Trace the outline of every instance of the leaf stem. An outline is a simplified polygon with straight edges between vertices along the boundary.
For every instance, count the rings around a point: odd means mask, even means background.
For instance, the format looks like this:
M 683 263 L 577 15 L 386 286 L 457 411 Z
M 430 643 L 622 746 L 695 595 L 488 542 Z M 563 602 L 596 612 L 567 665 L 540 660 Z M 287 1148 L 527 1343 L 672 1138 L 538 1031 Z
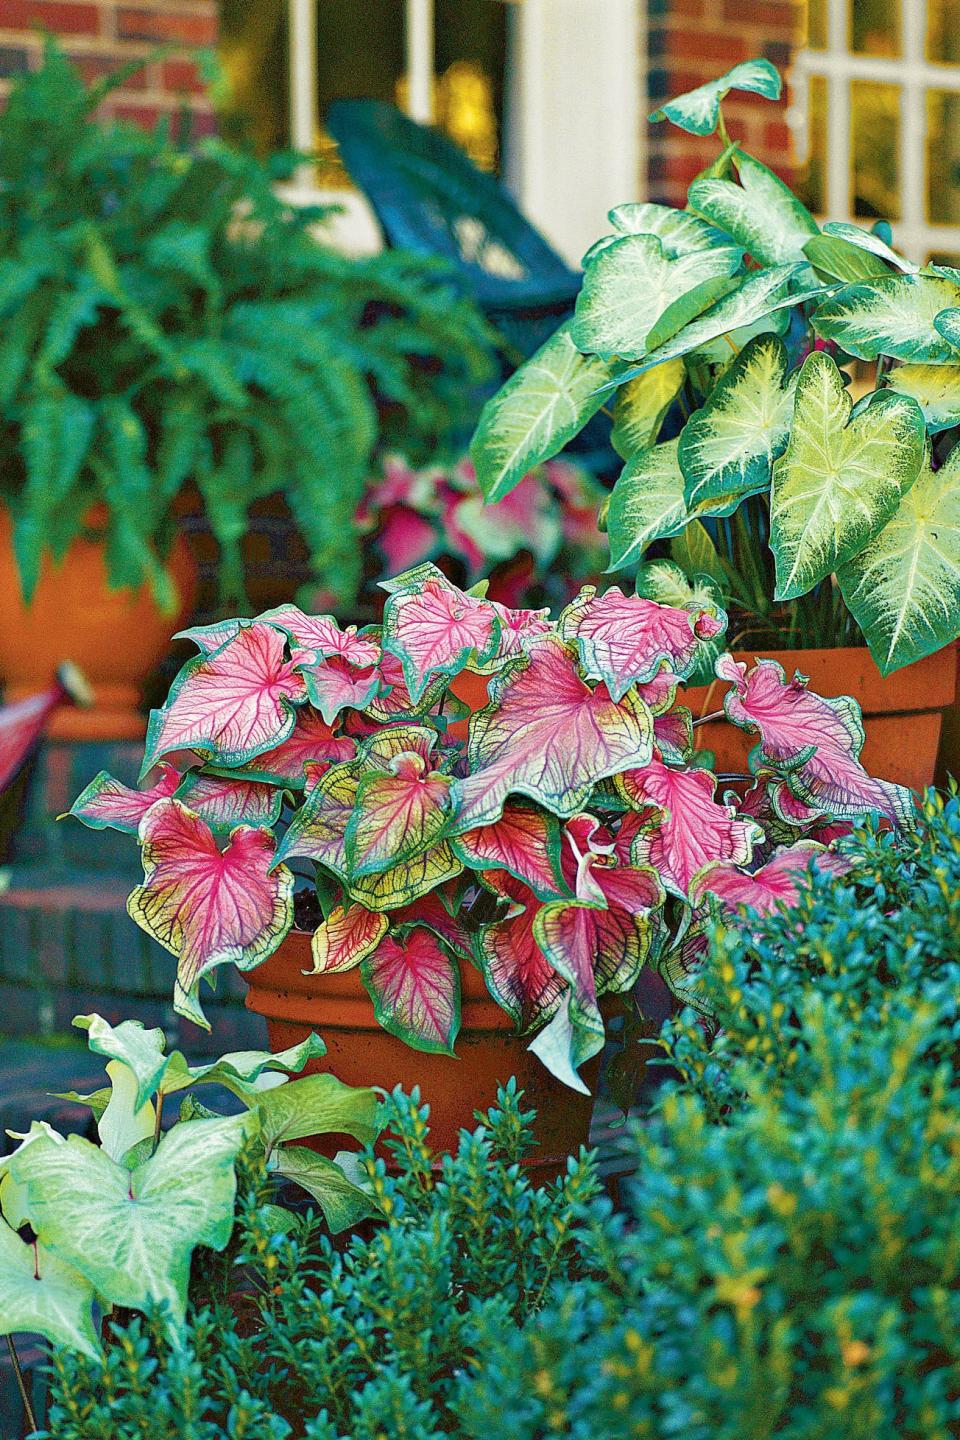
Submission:
M 164 1095 L 162 1090 L 158 1090 L 156 1097 L 156 1109 L 152 1154 L 155 1154 L 161 1138 L 162 1130 L 162 1120 Z
M 7 1345 L 18 1389 L 25 1413 L 30 1434 L 35 1433 L 39 1428 L 27 1389 L 24 1375 L 12 1336 L 8 1334 L 6 1338 Z
M 699 717 L 692 720 L 692 724 L 693 728 L 703 725 L 716 720 L 720 720 L 725 718 L 725 711 L 721 709 Z

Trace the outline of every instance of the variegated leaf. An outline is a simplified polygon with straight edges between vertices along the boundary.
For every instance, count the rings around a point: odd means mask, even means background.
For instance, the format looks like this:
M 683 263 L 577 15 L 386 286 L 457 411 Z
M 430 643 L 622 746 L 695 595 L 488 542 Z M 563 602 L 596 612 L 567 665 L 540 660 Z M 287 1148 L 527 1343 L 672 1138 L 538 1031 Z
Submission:
M 407 688 L 414 703 L 420 699 L 434 675 L 454 676 L 474 658 L 481 665 L 493 656 L 499 643 L 499 621 L 497 613 L 489 602 L 463 592 L 432 565 L 424 565 L 393 581 L 384 611 L 382 636 L 384 648 L 400 660 Z
M 111 828 L 125 833 L 136 834 L 141 820 L 154 803 L 173 794 L 181 783 L 181 776 L 170 764 L 162 763 L 158 767 L 159 777 L 153 786 L 146 790 L 134 789 L 117 780 L 105 770 L 101 770 L 74 801 L 68 813 L 92 829 Z
M 239 767 L 231 767 L 229 774 L 237 776 L 241 773 L 264 781 L 302 791 L 305 783 L 305 767 L 341 763 L 353 758 L 356 748 L 355 741 L 347 736 L 334 734 L 333 730 L 311 706 L 304 706 L 297 711 L 295 725 L 289 736 L 278 746 L 263 752 Z
M 384 1028 L 417 1050 L 452 1055 L 460 1024 L 460 981 L 458 965 L 446 954 L 437 938 L 426 930 L 417 929 L 401 943 L 388 936 L 373 954 L 362 962 L 361 971 L 363 982 L 372 1000 L 377 1019 Z
M 832 869 L 844 867 L 842 862 L 827 853 L 822 845 L 809 840 L 801 840 L 791 846 L 779 849 L 767 863 L 750 873 L 728 862 L 722 862 L 704 871 L 694 885 L 693 900 L 696 905 L 711 895 L 727 908 L 746 907 L 761 915 L 772 913 L 780 907 L 787 908 L 795 904 L 799 896 L 802 878 L 816 862 L 818 868 Z
M 918 267 L 893 250 L 880 236 L 848 222 L 827 222 L 824 226 L 825 235 L 836 237 L 884 261 L 903 273 L 916 273 Z
M 942 311 L 960 305 L 960 286 L 945 278 L 923 275 L 898 275 L 860 285 L 848 286 L 820 305 L 814 314 L 812 323 L 818 334 L 835 342 L 850 354 L 866 359 L 875 359 L 881 354 L 906 361 L 930 364 L 960 364 L 960 350 L 941 334 L 935 322 Z
M 884 388 L 916 400 L 923 412 L 928 431 L 933 434 L 960 423 L 960 366 L 941 365 L 906 364 L 895 367 L 884 378 Z
M 614 425 L 611 434 L 611 443 L 624 461 L 629 461 L 639 453 L 648 449 L 657 441 L 666 413 L 682 388 L 686 373 L 683 360 L 675 359 L 643 374 L 618 390 L 614 410 Z
M 720 103 L 730 90 L 748 91 L 772 99 L 780 98 L 781 80 L 776 68 L 765 58 L 756 58 L 739 63 L 722 76 L 668 101 L 649 116 L 650 121 L 668 120 L 685 131 L 700 136 L 711 135 L 718 125 Z
M 345 834 L 346 855 L 351 882 L 365 875 L 377 874 L 409 860 L 436 845 L 452 819 L 451 790 L 453 782 L 449 776 L 430 771 L 421 755 L 405 752 L 390 760 L 385 770 L 361 776 L 353 812 Z
M 681 680 L 689 673 L 696 662 L 699 642 L 715 639 L 725 628 L 725 616 L 712 607 L 697 611 L 670 607 L 638 596 L 626 596 L 614 585 L 598 596 L 593 587 L 586 587 L 564 612 L 558 624 L 562 638 L 576 643 L 585 672 L 602 680 L 616 702 L 635 684 L 650 682 L 662 667 Z
M 721 178 L 696 179 L 689 188 L 688 203 L 692 209 L 730 235 L 760 264 L 775 265 L 805 260 L 804 245 L 819 229 L 812 216 L 787 185 L 767 167 L 744 152 L 738 151 L 733 160 L 741 184 Z
M 612 491 L 607 517 L 612 569 L 616 570 L 638 562 L 647 548 L 656 540 L 679 534 L 690 518 L 684 496 L 684 477 L 678 459 L 678 439 L 672 439 L 639 454 L 625 466 Z
M 387 933 L 388 921 L 385 915 L 369 911 L 358 905 L 343 906 L 338 904 L 316 929 L 312 938 L 311 949 L 313 964 L 312 974 L 338 973 L 352 969 L 376 949 Z
M 185 775 L 175 794 L 217 833 L 228 833 L 238 824 L 270 828 L 277 822 L 283 803 L 283 791 L 272 784 L 246 778 L 220 775 L 201 771 L 190 771 Z
M 540 810 L 517 802 L 507 801 L 499 819 L 488 825 L 462 833 L 452 843 L 454 851 L 466 866 L 479 870 L 504 870 L 530 888 L 539 898 L 552 898 L 566 892 L 560 869 L 560 834 L 556 819 Z
M 515 1021 L 520 1032 L 525 1033 L 538 1029 L 556 1013 L 566 987 L 563 979 L 542 953 L 534 935 L 534 921 L 541 904 L 517 878 L 500 870 L 487 873 L 486 882 L 501 898 L 510 902 L 510 908 L 505 918 L 484 926 L 476 936 L 477 956 L 488 988 L 496 1001 Z
M 608 217 L 615 231 L 622 235 L 653 235 L 659 237 L 668 258 L 675 259 L 697 251 L 730 244 L 729 237 L 688 211 L 649 202 L 632 202 L 613 207 Z

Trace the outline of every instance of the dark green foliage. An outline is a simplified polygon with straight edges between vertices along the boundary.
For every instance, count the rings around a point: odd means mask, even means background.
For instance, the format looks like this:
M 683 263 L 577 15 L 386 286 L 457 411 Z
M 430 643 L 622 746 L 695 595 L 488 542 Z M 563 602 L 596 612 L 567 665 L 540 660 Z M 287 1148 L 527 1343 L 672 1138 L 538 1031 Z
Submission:
M 266 164 L 213 138 L 190 150 L 161 125 L 152 135 L 127 124 L 99 125 L 88 118 L 109 80 L 86 90 L 65 55 L 51 41 L 41 70 L 18 81 L 0 118 L 0 467 L 3 498 L 14 515 L 16 547 L 25 591 L 32 588 L 45 547 L 61 555 L 93 501 L 106 500 L 110 511 L 108 542 L 112 580 L 119 585 L 150 580 L 160 598 L 170 598 L 162 563 L 171 537 L 171 505 L 186 483 L 197 485 L 221 551 L 224 598 L 243 598 L 238 546 L 251 501 L 282 490 L 309 545 L 320 582 L 349 602 L 358 578 L 359 558 L 351 523 L 377 439 L 427 458 L 471 421 L 471 391 L 490 369 L 489 335 L 479 314 L 454 291 L 443 268 L 398 252 L 352 261 L 317 241 L 321 211 L 287 207 L 274 193 L 275 183 L 291 174 L 298 157 L 281 156 Z

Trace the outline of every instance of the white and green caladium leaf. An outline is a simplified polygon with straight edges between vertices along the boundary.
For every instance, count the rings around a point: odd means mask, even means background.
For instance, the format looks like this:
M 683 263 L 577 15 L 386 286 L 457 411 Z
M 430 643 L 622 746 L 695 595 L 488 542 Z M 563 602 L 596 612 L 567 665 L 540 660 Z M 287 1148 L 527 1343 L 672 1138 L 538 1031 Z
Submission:
M 892 370 L 884 377 L 884 388 L 917 400 L 924 415 L 928 431 L 933 435 L 960 422 L 960 367 L 947 365 L 928 365 L 907 363 Z
M 618 453 L 625 462 L 655 443 L 667 412 L 684 384 L 685 368 L 683 360 L 675 359 L 639 376 L 617 392 L 611 442 Z
M 809 354 L 800 372 L 790 441 L 773 469 L 770 546 L 774 554 L 777 580 L 776 599 L 789 599 L 801 595 L 857 554 L 889 520 L 922 466 L 926 430 L 918 404 L 908 397 L 881 392 L 857 418 L 850 420 L 851 401 L 834 360 L 823 352 Z
M 369 1193 L 351 1180 L 340 1164 L 303 1146 L 283 1145 L 274 1150 L 268 1168 L 275 1173 L 300 1185 L 318 1202 L 331 1233 L 337 1233 L 376 1213 L 379 1208 Z
M 571 338 L 571 322 L 565 322 L 484 406 L 470 449 L 478 481 L 487 501 L 496 501 L 507 495 L 534 466 L 555 456 L 598 410 L 604 399 L 598 388 L 612 377 L 614 367 L 597 357 L 582 355 Z
M 838 238 L 882 260 L 904 273 L 916 273 L 918 267 L 893 250 L 880 236 L 847 222 L 827 222 L 823 228 L 824 234 Z
M 673 439 L 640 454 L 627 464 L 614 486 L 607 514 L 607 523 L 610 545 L 610 569 L 615 570 L 639 561 L 647 547 L 656 540 L 678 534 L 690 519 L 684 497 L 684 478 L 678 460 L 678 439 Z
M 222 1251 L 233 1228 L 236 1185 L 234 1163 L 246 1134 L 256 1122 L 247 1114 L 223 1119 L 201 1120 L 174 1127 L 161 1141 L 154 1156 L 130 1172 L 97 1147 L 75 1135 L 62 1144 L 40 1136 L 16 1156 L 11 1167 L 14 1179 L 27 1188 L 31 1223 L 42 1246 L 79 1271 L 104 1301 L 140 1310 L 160 1301 L 168 1302 L 176 1331 L 184 1320 L 191 1254 L 198 1244 Z
M 882 675 L 929 655 L 955 639 L 960 633 L 960 453 L 956 449 L 936 473 L 926 465 L 892 516 L 872 541 L 837 572 L 844 600 L 859 625 Z
M 819 276 L 830 282 L 838 281 L 844 284 L 856 283 L 889 277 L 892 273 L 889 266 L 879 257 L 853 245 L 846 240 L 834 235 L 820 234 L 807 241 L 804 246 L 804 253 Z
M 648 350 L 647 336 L 657 322 L 673 303 L 692 293 L 695 315 L 717 298 L 713 290 L 700 291 L 709 281 L 731 278 L 740 267 L 743 252 L 732 243 L 709 250 L 694 250 L 673 260 L 668 257 L 659 236 L 639 234 L 620 237 L 597 253 L 588 266 L 577 302 L 571 337 L 581 351 L 608 359 L 618 356 L 629 359 L 641 358 Z M 674 325 L 676 330 L 693 316 L 686 314 Z
M 960 364 L 960 308 L 947 308 L 937 315 L 934 322 L 936 330 L 950 346 L 953 351 L 953 356 L 947 363 Z M 952 305 L 960 305 L 960 286 L 951 281 L 945 281 L 940 283 L 952 284 L 957 293 L 957 297 L 953 300 Z
M 753 273 L 731 294 L 723 298 L 634 366 L 629 366 L 600 388 L 603 392 L 622 386 L 634 378 L 675 357 L 690 354 L 722 336 L 734 336 L 746 327 L 809 299 L 822 297 L 827 287 L 820 286 L 791 293 L 791 283 L 805 267 L 797 265 L 783 265 Z M 734 342 L 731 352 L 739 348 Z
M 732 513 L 746 497 L 769 489 L 773 461 L 786 449 L 793 411 L 796 376 L 788 378 L 787 349 L 777 337 L 766 335 L 751 339 L 699 409 L 687 423 L 679 439 L 678 457 L 685 481 L 685 498 L 690 514 L 726 515 Z
M 160 1028 L 147 1029 L 138 1021 L 127 1020 L 114 1027 L 99 1014 L 75 1016 L 71 1024 L 87 1032 L 89 1048 L 96 1053 L 121 1062 L 131 1070 L 136 1079 L 135 1109 L 140 1109 L 155 1094 L 169 1059 L 164 1053 L 166 1043 L 164 1033 Z
M 0 1220 L 0 1336 L 29 1332 L 42 1334 L 51 1344 L 78 1351 L 96 1360 L 100 1353 L 92 1318 L 93 1286 L 78 1271 L 41 1246 L 26 1243 L 4 1222 Z
M 112 1060 L 107 1063 L 106 1070 L 111 1082 L 111 1097 L 98 1123 L 98 1133 L 102 1147 L 111 1158 L 120 1161 L 138 1143 L 153 1136 L 156 1123 L 156 1111 L 151 1099 L 137 1107 L 138 1080 L 134 1072 L 128 1065 L 118 1060 Z
M 269 1153 L 278 1143 L 289 1143 L 317 1134 L 348 1134 L 362 1144 L 373 1144 L 381 1129 L 376 1092 L 372 1088 L 347 1086 L 331 1074 L 321 1073 L 307 1076 L 258 1095 L 257 1103 L 261 1119 L 261 1137 Z
M 812 317 L 813 327 L 820 336 L 834 341 L 851 355 L 872 360 L 882 354 L 901 360 L 927 364 L 960 364 L 960 350 L 943 335 L 935 322 L 944 310 L 960 304 L 960 286 L 948 279 L 924 275 L 896 275 L 888 278 L 846 287 L 820 305 Z
M 298 1074 L 311 1059 L 320 1058 L 326 1053 L 326 1046 L 319 1036 L 311 1034 L 303 1042 L 277 1053 L 254 1051 L 232 1052 L 207 1065 L 189 1066 L 180 1052 L 174 1052 L 159 1087 L 164 1095 L 181 1091 L 196 1085 L 219 1084 L 249 1104 L 259 1103 L 263 1090 L 284 1083 L 288 1074 Z
M 711 135 L 718 125 L 720 103 L 730 90 L 748 91 L 773 99 L 779 98 L 781 91 L 781 79 L 775 67 L 766 59 L 757 58 L 739 63 L 721 77 L 672 99 L 650 114 L 649 119 L 655 121 L 667 119 L 686 132 L 701 136 Z
M 622 235 L 640 234 L 655 235 L 661 239 L 665 253 L 673 260 L 696 251 L 731 244 L 730 237 L 688 211 L 649 202 L 637 202 L 619 205 L 610 211 L 608 217 L 616 232 Z
M 767 167 L 741 151 L 733 158 L 740 183 L 718 178 L 697 179 L 689 186 L 688 199 L 691 208 L 728 234 L 759 263 L 769 265 L 805 261 L 804 244 L 820 231 L 813 217 L 788 186 Z
M 29 1221 L 28 1200 L 26 1189 L 14 1180 L 11 1169 L 15 1157 L 40 1136 L 46 1136 L 54 1143 L 65 1143 L 65 1138 L 44 1121 L 33 1121 L 28 1132 L 24 1134 L 8 1131 L 9 1135 L 22 1141 L 16 1150 L 0 1159 L 0 1213 L 13 1230 L 18 1230 Z

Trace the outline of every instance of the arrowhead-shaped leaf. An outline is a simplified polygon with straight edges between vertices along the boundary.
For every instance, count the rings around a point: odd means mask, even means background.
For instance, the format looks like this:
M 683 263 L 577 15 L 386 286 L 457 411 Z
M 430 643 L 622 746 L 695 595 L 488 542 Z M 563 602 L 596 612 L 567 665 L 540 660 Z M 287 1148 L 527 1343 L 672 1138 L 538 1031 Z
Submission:
M 639 561 L 645 551 L 654 541 L 680 533 L 690 518 L 685 499 L 685 483 L 678 456 L 678 439 L 672 439 L 639 454 L 625 466 L 612 491 L 607 518 L 611 557 L 610 569 L 615 570 Z
M 479 484 L 488 502 L 507 495 L 533 467 L 554 456 L 578 433 L 604 401 L 597 388 L 612 377 L 612 366 L 595 356 L 583 356 L 571 338 L 571 323 L 566 321 L 485 405 L 470 449 Z
M 907 789 L 869 776 L 858 759 L 865 739 L 859 706 L 848 696 L 826 699 L 809 691 L 805 677 L 797 675 L 789 682 L 776 661 L 760 660 L 749 672 L 745 664 L 725 655 L 717 664 L 718 677 L 732 684 L 723 701 L 727 717 L 736 725 L 759 732 L 760 745 L 750 758 L 753 770 L 770 767 L 784 775 L 792 793 L 818 812 L 840 817 L 876 812 L 895 822 L 907 821 L 913 816 L 913 798 Z
M 683 385 L 686 373 L 683 361 L 676 358 L 643 374 L 618 390 L 614 410 L 614 425 L 611 434 L 611 444 L 624 461 L 629 461 L 640 452 L 647 450 L 657 441 L 665 416 Z
M 433 675 L 455 676 L 473 659 L 482 664 L 496 652 L 499 636 L 499 623 L 497 613 L 491 603 L 463 592 L 431 565 L 425 565 L 392 582 L 384 613 L 383 646 L 401 662 L 408 691 L 415 703 L 421 698 Z
M 725 616 L 714 608 L 695 610 L 673 608 L 638 596 L 626 596 L 615 585 L 598 597 L 592 587 L 586 587 L 560 618 L 559 627 L 562 638 L 576 643 L 585 672 L 604 681 L 612 698 L 618 702 L 633 685 L 650 681 L 663 668 L 679 679 L 688 675 L 696 662 L 699 643 L 719 636 L 725 627 Z
M 381 1129 L 376 1092 L 371 1087 L 353 1087 L 345 1084 L 330 1073 L 318 1073 L 305 1076 L 262 1092 L 256 1099 L 261 1119 L 260 1137 L 269 1152 L 279 1145 L 321 1134 L 349 1134 L 362 1145 L 373 1144 Z
M 373 955 L 362 961 L 361 972 L 364 984 L 371 997 L 378 1022 L 387 1030 L 418 1050 L 454 1055 L 453 1047 L 460 1025 L 460 981 L 458 965 L 446 954 L 435 935 L 417 928 L 401 943 L 388 936 Z
M 377 948 L 387 932 L 388 922 L 386 915 L 370 911 L 359 905 L 350 905 L 346 909 L 342 906 L 335 907 L 330 914 L 315 930 L 311 946 L 314 974 L 339 973 L 353 968 Z
M 377 1204 L 368 1193 L 351 1181 L 338 1163 L 303 1146 L 283 1145 L 275 1153 L 273 1166 L 275 1173 L 298 1184 L 318 1203 L 330 1231 L 336 1234 L 377 1213 Z
M 351 881 L 366 875 L 378 874 L 423 853 L 439 841 L 451 819 L 451 777 L 430 770 L 421 755 L 402 752 L 387 763 L 387 769 L 361 776 L 354 809 L 345 834 L 345 846 Z
M 305 766 L 342 763 L 353 758 L 356 748 L 355 740 L 345 735 L 334 735 L 333 730 L 312 706 L 304 706 L 297 711 L 295 725 L 289 737 L 278 746 L 264 752 L 238 767 L 231 767 L 228 773 L 235 778 L 240 773 L 274 784 L 296 789 L 303 789 L 305 784 Z
M 102 1147 L 111 1158 L 120 1161 L 137 1144 L 152 1137 L 155 1129 L 156 1113 L 153 1103 L 149 1100 L 137 1107 L 137 1077 L 127 1065 L 117 1060 L 110 1060 L 105 1067 L 111 1083 L 110 1098 L 98 1122 L 98 1134 Z
M 466 866 L 479 870 L 504 870 L 530 888 L 540 898 L 553 898 L 567 892 L 560 870 L 560 831 L 555 817 L 529 806 L 508 800 L 499 819 L 488 825 L 464 832 L 453 842 L 453 849 Z
M 943 365 L 902 364 L 885 375 L 884 385 L 886 389 L 916 400 L 923 412 L 928 431 L 933 434 L 960 423 L 960 366 Z
M 346 886 L 349 896 L 368 909 L 378 911 L 389 911 L 408 907 L 437 887 L 459 874 L 463 867 L 445 839 L 423 853 L 378 874 L 362 876 L 349 881 Z
M 788 186 L 767 167 L 744 152 L 738 151 L 733 160 L 741 183 L 717 178 L 696 179 L 690 186 L 688 200 L 691 208 L 726 232 L 760 264 L 775 265 L 806 260 L 803 247 L 820 230 L 814 219 Z
M 771 506 L 770 546 L 776 560 L 777 599 L 799 597 L 859 552 L 889 520 L 920 470 L 925 446 L 925 428 L 919 406 L 909 398 L 881 391 L 862 412 L 850 420 L 851 402 L 835 362 L 823 352 L 810 353 L 800 371 L 792 430 L 787 448 L 774 467 Z
M 378 669 L 370 668 L 354 671 L 345 660 L 334 657 L 313 665 L 304 666 L 303 673 L 310 702 L 328 725 L 333 725 L 340 713 L 347 709 L 362 710 L 367 709 L 381 691 L 383 684 L 382 675 Z
M 189 1066 L 180 1052 L 173 1052 L 159 1089 L 163 1095 L 176 1093 L 200 1084 L 220 1084 L 250 1105 L 258 1104 L 266 1084 L 281 1084 L 289 1073 L 299 1073 L 310 1060 L 322 1057 L 326 1052 L 326 1046 L 320 1037 L 311 1033 L 305 1040 L 280 1052 L 248 1051 L 231 1052 L 206 1065 Z
M 364 668 L 376 665 L 380 657 L 380 646 L 375 634 L 358 634 L 356 625 L 341 629 L 334 618 L 328 614 L 308 616 L 293 604 L 285 604 L 258 615 L 257 620 L 280 627 L 301 647 L 314 651 L 319 658 L 337 656 L 355 667 Z
M 618 356 L 634 360 L 647 354 L 647 336 L 672 304 L 712 279 L 732 277 L 740 267 L 743 252 L 733 244 L 691 251 L 675 259 L 669 258 L 659 237 L 647 234 L 634 234 L 617 237 L 591 258 L 577 302 L 571 338 L 580 350 L 609 359 Z M 697 314 L 716 298 L 709 288 L 692 313 Z M 693 317 L 689 313 L 676 327 Z
M 934 652 L 953 641 L 960 632 L 960 452 L 954 451 L 936 473 L 925 467 L 879 534 L 837 573 L 844 600 L 860 627 L 878 667 L 884 675 Z
M 766 59 L 756 58 L 739 63 L 721 77 L 672 99 L 650 114 L 649 119 L 654 122 L 666 119 L 687 132 L 701 136 L 712 134 L 717 127 L 720 103 L 731 89 L 755 93 L 771 99 L 779 98 L 781 91 L 781 79 L 775 67 Z
M 179 774 L 170 764 L 162 763 L 158 766 L 159 778 L 153 786 L 145 790 L 132 789 L 116 779 L 102 769 L 75 800 L 68 813 L 91 828 L 100 829 L 110 828 L 126 833 L 136 834 L 143 815 L 157 800 L 170 797 L 182 782 Z
M 163 1137 L 154 1156 L 130 1172 L 109 1157 L 104 1151 L 75 1135 L 62 1145 L 41 1136 L 14 1161 L 14 1177 L 28 1188 L 31 1222 L 42 1245 L 84 1275 L 104 1301 L 140 1310 L 162 1300 L 169 1304 L 175 1329 L 183 1323 L 191 1254 L 198 1244 L 222 1251 L 233 1228 L 236 1183 L 234 1164 L 250 1123 L 248 1115 L 180 1124 Z
M 559 1006 L 566 986 L 564 980 L 544 955 L 536 941 L 533 926 L 541 904 L 517 878 L 503 871 L 494 871 L 485 875 L 485 882 L 496 894 L 510 902 L 509 912 L 503 919 L 484 926 L 476 935 L 476 953 L 489 991 L 505 1011 L 512 1016 L 520 1032 L 525 1033 L 538 1028 L 551 1018 Z
M 220 765 L 237 766 L 282 743 L 294 729 L 296 708 L 307 700 L 304 678 L 296 668 L 296 662 L 285 657 L 286 636 L 270 625 L 250 624 L 209 655 L 199 656 L 185 664 L 171 687 L 168 700 L 162 708 L 151 712 L 142 771 L 145 775 L 161 755 L 172 750 L 192 749 Z
M 669 258 L 676 259 L 694 252 L 730 244 L 730 237 L 689 212 L 665 205 L 647 202 L 635 202 L 620 205 L 611 210 L 608 217 L 616 232 L 622 235 L 652 235 L 660 238 L 665 252 Z M 610 236 L 597 244 L 609 243 L 616 236 Z M 589 251 L 584 263 L 589 263 Z
M 306 771 L 307 785 L 304 802 L 294 815 L 278 846 L 274 863 L 279 863 L 296 856 L 308 858 L 325 866 L 342 879 L 346 877 L 347 867 L 345 844 L 346 828 L 354 809 L 363 761 L 352 760 L 326 768 L 308 765 Z
M 933 364 L 960 364 L 960 351 L 943 336 L 934 322 L 942 311 L 960 304 L 960 286 L 945 278 L 922 275 L 900 275 L 844 288 L 819 306 L 811 320 L 816 332 L 823 337 L 834 341 L 850 354 L 866 359 L 875 359 L 882 354 L 906 361 Z
M 530 796 L 558 816 L 569 816 L 582 808 L 597 781 L 647 761 L 652 753 L 652 720 L 644 704 L 630 692 L 616 703 L 602 684 L 593 690 L 580 678 L 573 655 L 558 637 L 544 636 L 525 662 L 517 662 L 491 682 L 492 704 L 471 718 L 469 736 L 470 773 L 454 783 L 458 833 L 489 824 L 500 817 L 508 794 Z
M 100 1350 L 92 1319 L 93 1287 L 78 1271 L 42 1247 L 26 1243 L 7 1225 L 0 1221 L 0 1334 L 40 1333 L 53 1345 L 79 1351 L 94 1360 L 98 1359 Z
M 692 898 L 695 904 L 713 895 L 728 909 L 745 906 L 760 914 L 771 914 L 779 907 L 788 907 L 796 903 L 800 890 L 800 882 L 815 860 L 820 859 L 825 868 L 834 868 L 841 864 L 835 856 L 828 855 L 823 846 L 808 840 L 802 840 L 789 847 L 779 849 L 770 861 L 750 873 L 728 862 L 722 862 L 704 872 L 695 884 Z
M 176 792 L 176 797 L 218 833 L 228 833 L 240 824 L 271 828 L 279 818 L 283 803 L 283 791 L 272 784 L 243 778 L 191 770 L 185 775 Z
M 77 1015 L 72 1022 L 74 1026 L 87 1032 L 89 1049 L 111 1060 L 118 1060 L 130 1069 L 136 1080 L 135 1108 L 140 1109 L 156 1094 L 168 1062 L 165 1052 L 166 1038 L 161 1028 L 145 1029 L 140 1021 L 126 1020 L 114 1027 L 97 1013 L 88 1015 Z
M 788 360 L 784 345 L 776 336 L 764 335 L 751 339 L 701 407 L 687 423 L 679 439 L 678 460 L 684 476 L 686 505 L 691 514 L 724 515 L 732 513 L 744 498 L 769 489 L 773 462 L 787 446 L 793 413 L 796 378 L 787 379 Z
M 140 834 L 145 882 L 131 893 L 127 906 L 131 918 L 178 959 L 175 1009 L 206 1027 L 198 993 L 200 976 L 217 966 L 231 961 L 242 970 L 252 969 L 275 950 L 292 924 L 293 877 L 286 867 L 276 864 L 274 839 L 268 831 L 240 826 L 233 832 L 226 848 L 221 852 L 209 827 L 174 798 L 156 804 L 141 823 Z

